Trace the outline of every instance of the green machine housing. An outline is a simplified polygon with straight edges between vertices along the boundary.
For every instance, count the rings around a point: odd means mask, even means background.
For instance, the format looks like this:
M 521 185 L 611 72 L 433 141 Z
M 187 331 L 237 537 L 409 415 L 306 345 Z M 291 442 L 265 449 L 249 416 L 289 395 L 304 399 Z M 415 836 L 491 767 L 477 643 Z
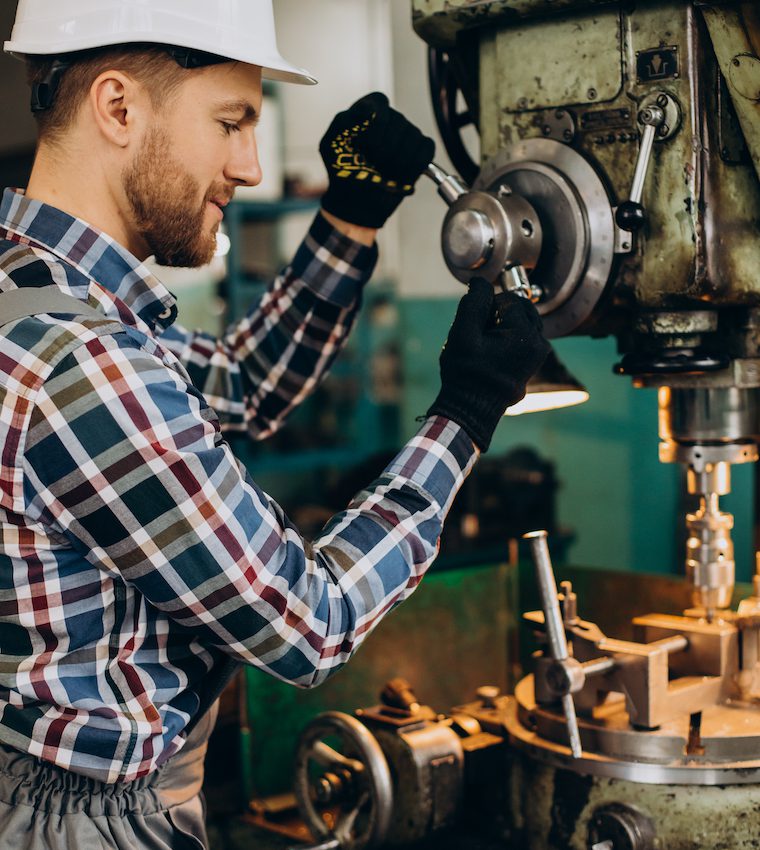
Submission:
M 480 135 L 482 164 L 480 183 L 518 172 L 514 182 L 538 193 L 533 199 L 545 230 L 542 256 L 532 276 L 545 289 L 539 307 L 553 336 L 581 333 L 618 335 L 624 352 L 653 346 L 634 338 L 636 328 L 651 337 L 650 327 L 634 321 L 655 311 L 718 311 L 719 346 L 703 330 L 702 349 L 723 348 L 725 332 L 737 331 L 733 355 L 745 357 L 758 354 L 740 330 L 760 300 L 758 222 L 760 218 L 760 58 L 760 13 L 754 4 L 671 2 L 612 3 L 588 0 L 413 0 L 413 25 L 419 35 L 446 56 L 445 91 L 433 94 L 443 98 L 458 86 Z M 644 222 L 637 232 L 620 228 L 614 213 L 630 199 L 642 131 L 641 110 L 660 101 L 666 114 L 656 133 L 643 181 Z M 543 209 L 541 193 L 561 202 L 557 211 Z M 556 169 L 560 174 L 539 175 L 536 164 Z M 581 160 L 592 168 L 593 177 L 575 168 Z M 446 144 L 459 129 L 453 115 Z M 578 155 L 563 159 L 559 144 Z M 466 178 L 473 171 L 455 160 Z M 531 163 L 530 174 L 514 166 Z
M 660 460 L 686 466 L 689 492 L 700 498 L 700 510 L 687 518 L 686 572 L 694 587 L 694 603 L 711 613 L 728 605 L 733 585 L 732 517 L 719 511 L 716 500 L 730 491 L 730 465 L 756 461 L 760 426 L 760 238 L 760 9 L 757 4 L 676 0 L 665 2 L 607 2 L 597 0 L 412 0 L 412 26 L 430 46 L 432 95 L 438 124 L 454 164 L 473 190 L 468 197 L 508 196 L 529 204 L 523 224 L 541 242 L 537 257 L 528 263 L 530 285 L 549 338 L 568 335 L 615 336 L 621 357 L 614 370 L 631 377 L 637 386 L 658 387 Z M 484 229 L 478 209 L 458 218 L 457 261 L 475 262 L 459 279 L 483 267 L 484 250 L 460 245 Z M 461 130 L 470 120 L 480 135 L 480 162 L 470 159 Z M 457 211 L 468 207 L 466 195 L 457 200 Z

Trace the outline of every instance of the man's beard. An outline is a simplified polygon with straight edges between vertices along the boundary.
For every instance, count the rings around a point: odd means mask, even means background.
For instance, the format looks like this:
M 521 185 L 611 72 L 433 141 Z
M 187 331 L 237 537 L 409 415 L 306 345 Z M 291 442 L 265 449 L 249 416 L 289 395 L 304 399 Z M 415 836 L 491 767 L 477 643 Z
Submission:
M 229 193 L 224 189 L 215 194 L 217 187 L 211 187 L 198 208 L 192 208 L 193 199 L 200 197 L 200 184 L 172 156 L 169 138 L 161 129 L 153 128 L 148 133 L 141 149 L 131 164 L 124 169 L 122 176 L 124 190 L 134 217 L 134 226 L 160 265 L 177 267 L 196 268 L 207 264 L 213 258 L 216 246 L 216 228 L 210 230 L 204 229 L 204 219 L 208 202 L 213 197 L 225 197 Z

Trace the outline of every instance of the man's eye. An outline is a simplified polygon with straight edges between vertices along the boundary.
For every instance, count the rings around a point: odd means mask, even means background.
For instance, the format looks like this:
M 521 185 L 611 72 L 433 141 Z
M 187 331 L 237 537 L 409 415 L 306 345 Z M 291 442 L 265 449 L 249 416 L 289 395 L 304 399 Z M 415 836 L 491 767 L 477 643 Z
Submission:
M 225 133 L 230 134 L 234 132 L 240 132 L 241 128 L 240 128 L 239 124 L 232 122 L 228 122 L 222 121 L 220 122 L 224 129 Z

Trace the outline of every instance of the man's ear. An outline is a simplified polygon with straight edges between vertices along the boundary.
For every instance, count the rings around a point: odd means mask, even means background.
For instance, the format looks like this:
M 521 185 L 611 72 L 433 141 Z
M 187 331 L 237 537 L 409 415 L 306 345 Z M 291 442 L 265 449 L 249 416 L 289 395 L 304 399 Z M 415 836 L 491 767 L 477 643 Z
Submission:
M 139 84 L 131 77 L 120 71 L 110 70 L 100 74 L 91 86 L 89 100 L 95 122 L 106 140 L 124 149 L 134 138 L 144 110 L 145 94 Z

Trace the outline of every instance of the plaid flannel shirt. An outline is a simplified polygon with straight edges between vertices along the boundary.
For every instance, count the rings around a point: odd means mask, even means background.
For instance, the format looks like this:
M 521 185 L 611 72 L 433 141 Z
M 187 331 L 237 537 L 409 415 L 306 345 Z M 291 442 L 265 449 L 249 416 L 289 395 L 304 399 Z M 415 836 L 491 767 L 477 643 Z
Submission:
M 233 457 L 221 430 L 248 428 L 257 437 L 271 433 L 317 383 L 346 339 L 376 253 L 340 235 L 319 215 L 293 261 L 243 319 L 219 340 L 175 326 L 175 298 L 143 265 L 110 238 L 65 213 L 8 190 L 0 207 L 0 288 L 53 285 L 103 312 L 103 319 L 44 314 L 9 322 L 0 332 L 0 742 L 101 781 L 131 780 L 151 772 L 179 749 L 215 675 L 231 657 L 300 686 L 313 686 L 341 667 L 382 616 L 413 591 L 436 554 L 443 518 L 477 454 L 461 428 L 442 418 L 429 418 L 386 470 L 313 540 L 307 542 Z

